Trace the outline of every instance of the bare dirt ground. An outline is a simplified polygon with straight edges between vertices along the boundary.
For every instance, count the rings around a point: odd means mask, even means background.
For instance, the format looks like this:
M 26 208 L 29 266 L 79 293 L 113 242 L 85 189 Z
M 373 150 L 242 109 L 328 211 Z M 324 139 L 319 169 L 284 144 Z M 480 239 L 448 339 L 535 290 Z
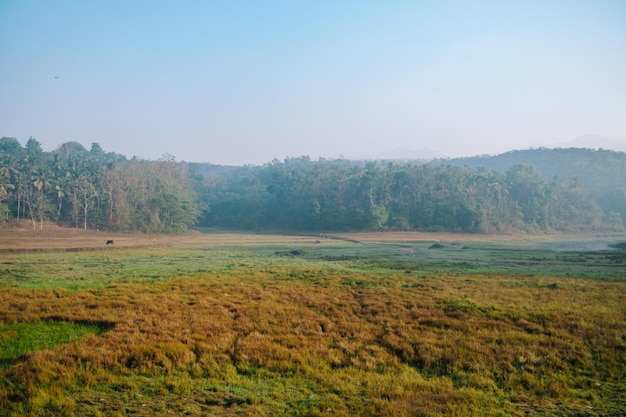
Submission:
M 0 227 L 0 252 L 75 250 L 94 250 L 106 248 L 165 246 L 182 244 L 195 245 L 263 244 L 267 243 L 294 244 L 317 243 L 317 240 L 336 239 L 363 242 L 405 242 L 434 241 L 450 243 L 455 242 L 487 242 L 520 243 L 602 239 L 610 237 L 626 239 L 626 232 L 607 232 L 567 234 L 540 234 L 536 235 L 520 234 L 472 234 L 416 232 L 368 232 L 340 233 L 300 236 L 273 234 L 256 234 L 241 232 L 222 232 L 212 231 L 205 233 L 195 231 L 178 235 L 170 235 L 135 233 L 112 233 L 100 231 L 61 227 L 51 223 L 44 223 L 43 228 L 33 229 L 31 221 L 21 221 L 21 223 L 11 222 Z M 114 245 L 106 245 L 107 240 L 114 240 Z
M 193 239 L 195 235 L 202 235 L 199 233 L 191 233 L 183 235 L 154 235 L 137 233 L 131 234 L 112 233 L 100 231 L 61 227 L 51 223 L 44 223 L 41 229 L 38 224 L 34 230 L 32 222 L 22 221 L 18 223 L 12 222 L 0 228 L 0 251 L 56 250 L 66 250 L 70 249 L 81 250 L 88 250 L 93 248 L 116 247 L 160 246 Z M 113 240 L 113 245 L 106 245 L 108 240 Z
M 114 233 L 86 229 L 61 227 L 53 223 L 44 223 L 41 229 L 38 224 L 34 230 L 31 221 L 20 221 L 19 223 L 11 222 L 0 227 L 0 253 L 39 251 L 53 251 L 113 249 L 119 248 L 168 246 L 181 244 L 190 245 L 235 245 L 275 243 L 283 244 L 314 243 L 317 238 L 309 236 L 301 236 L 262 234 L 253 234 L 242 232 L 216 232 L 204 233 L 193 231 L 184 234 L 174 235 L 135 233 Z M 108 240 L 113 240 L 113 245 L 107 245 Z

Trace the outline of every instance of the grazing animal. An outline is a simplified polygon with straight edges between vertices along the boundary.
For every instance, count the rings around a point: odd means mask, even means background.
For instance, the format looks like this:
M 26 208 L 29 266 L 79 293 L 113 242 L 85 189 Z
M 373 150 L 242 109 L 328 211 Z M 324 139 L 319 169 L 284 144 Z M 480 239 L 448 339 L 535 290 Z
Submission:
M 107 240 L 106 243 L 106 245 L 113 245 L 114 243 L 114 241 L 112 240 Z

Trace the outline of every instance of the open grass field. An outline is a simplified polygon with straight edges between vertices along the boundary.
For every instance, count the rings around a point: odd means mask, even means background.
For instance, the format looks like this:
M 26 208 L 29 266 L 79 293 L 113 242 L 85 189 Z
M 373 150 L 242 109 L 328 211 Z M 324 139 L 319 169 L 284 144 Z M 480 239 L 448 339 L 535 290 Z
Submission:
M 607 245 L 626 241 L 626 236 L 497 236 L 403 233 L 314 236 L 259 235 L 195 232 L 183 236 L 113 235 L 95 232 L 51 228 L 42 232 L 16 227 L 0 229 L 0 415 L 148 416 L 152 415 L 285 416 L 510 416 L 548 415 L 565 416 L 626 416 L 626 252 Z

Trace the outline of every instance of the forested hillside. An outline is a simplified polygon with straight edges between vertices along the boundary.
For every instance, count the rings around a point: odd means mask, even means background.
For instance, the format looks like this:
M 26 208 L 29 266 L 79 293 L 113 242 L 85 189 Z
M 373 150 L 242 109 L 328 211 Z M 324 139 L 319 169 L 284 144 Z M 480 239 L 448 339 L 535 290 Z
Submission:
M 583 152 L 578 160 L 579 168 L 570 174 L 537 169 L 533 165 L 514 163 L 504 169 L 473 168 L 471 159 L 430 164 L 328 160 L 313 161 L 307 157 L 276 160 L 262 166 L 235 167 L 179 162 L 167 155 L 157 161 L 130 159 L 118 154 L 104 152 L 97 143 L 88 150 L 77 142 L 68 142 L 52 152 L 44 152 L 38 142 L 31 137 L 23 148 L 15 138 L 1 138 L 0 143 L 0 220 L 29 219 L 35 228 L 50 220 L 70 227 L 156 233 L 176 233 L 197 226 L 252 230 L 316 231 L 355 230 L 414 230 L 484 232 L 582 230 L 598 227 L 623 228 L 622 220 L 626 214 L 626 199 L 623 187 L 626 163 L 620 153 L 602 154 Z M 595 186 L 595 192 L 585 192 L 585 181 L 594 184 L 581 166 L 586 163 L 589 168 L 601 166 L 603 174 L 595 174 L 596 182 L 609 173 L 618 178 L 611 178 L 612 189 Z M 562 154 L 556 150 L 548 159 L 558 161 Z M 567 154 L 579 151 L 563 150 Z
M 479 169 L 480 168 L 502 172 L 506 172 L 517 164 L 533 165 L 543 179 L 549 181 L 556 177 L 562 179 L 574 178 L 579 184 L 584 195 L 595 202 L 603 209 L 606 221 L 619 215 L 622 219 L 626 219 L 626 153 L 607 150 L 597 150 L 577 148 L 553 149 L 540 148 L 536 149 L 511 151 L 497 156 L 482 156 L 434 161 L 433 164 L 451 164 Z

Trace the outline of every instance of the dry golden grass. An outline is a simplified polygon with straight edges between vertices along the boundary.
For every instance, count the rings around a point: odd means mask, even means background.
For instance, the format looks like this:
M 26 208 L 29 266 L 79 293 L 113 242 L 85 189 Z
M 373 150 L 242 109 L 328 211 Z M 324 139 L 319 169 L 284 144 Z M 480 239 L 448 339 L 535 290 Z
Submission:
M 566 277 L 521 276 L 451 273 L 427 275 L 404 270 L 352 269 L 331 262 L 312 264 L 300 260 L 279 258 L 260 267 L 243 264 L 218 273 L 187 276 L 150 284 L 125 283 L 75 291 L 59 289 L 3 289 L 0 301 L 0 323 L 58 320 L 106 324 L 111 331 L 50 349 L 28 353 L 0 371 L 0 415 L 336 415 L 340 416 L 533 415 L 621 415 L 625 412 L 626 282 Z M 226 235 L 193 236 L 188 241 L 170 242 L 178 248 L 207 245 L 246 245 L 310 243 L 311 237 Z M 364 234 L 347 238 L 364 241 Z
M 361 289 L 341 288 L 338 277 L 328 277 L 328 288 L 287 281 L 275 282 L 273 276 L 241 271 L 234 277 L 200 276 L 147 286 L 125 285 L 109 289 L 57 294 L 53 291 L 5 290 L 0 307 L 2 321 L 56 319 L 113 323 L 111 332 L 29 355 L 5 371 L 5 377 L 17 390 L 28 410 L 58 410 L 81 414 L 117 412 L 123 401 L 128 413 L 147 415 L 160 412 L 159 406 L 192 413 L 186 405 L 175 406 L 174 402 L 182 397 L 194 400 L 198 413 L 231 414 L 233 403 L 240 414 L 253 415 L 260 411 L 291 415 L 289 408 L 322 412 L 327 404 L 335 415 L 378 415 L 497 414 L 499 401 L 505 414 L 565 409 L 573 413 L 593 407 L 601 414 L 608 411 L 601 398 L 624 376 L 623 350 L 625 329 L 623 315 L 608 310 L 621 303 L 626 286 L 600 282 L 583 287 L 574 279 L 560 280 L 561 290 L 545 292 L 540 283 L 530 278 L 516 289 L 506 288 L 510 278 L 473 277 L 472 282 L 457 282 L 455 277 L 438 277 L 436 282 L 413 288 L 374 287 Z M 301 392 L 255 391 L 246 385 L 263 382 L 287 391 L 300 388 Z M 306 408 L 296 404 L 313 395 L 319 401 Z M 241 390 L 239 398 L 230 391 Z M 94 395 L 103 400 L 93 404 Z

